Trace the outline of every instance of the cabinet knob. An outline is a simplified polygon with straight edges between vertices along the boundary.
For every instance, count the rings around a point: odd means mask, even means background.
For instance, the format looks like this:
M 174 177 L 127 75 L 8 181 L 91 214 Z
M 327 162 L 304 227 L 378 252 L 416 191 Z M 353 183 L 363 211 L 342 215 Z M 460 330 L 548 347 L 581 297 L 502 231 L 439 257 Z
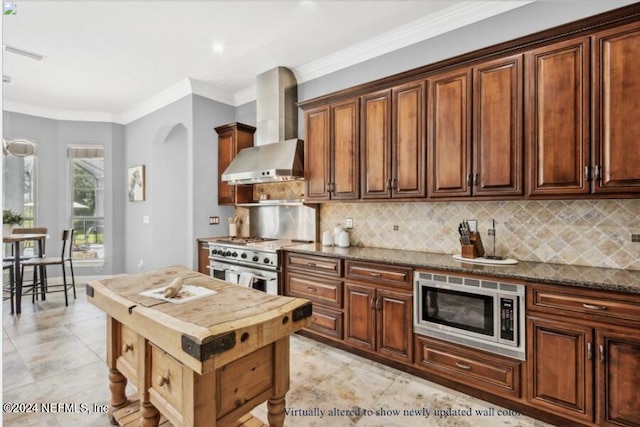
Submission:
M 168 373 L 164 376 L 160 375 L 157 379 L 159 386 L 163 387 L 162 386 L 170 384 L 169 373 L 167 372 Z
M 131 344 L 124 344 L 122 348 L 122 352 L 123 354 L 133 350 L 133 345 Z

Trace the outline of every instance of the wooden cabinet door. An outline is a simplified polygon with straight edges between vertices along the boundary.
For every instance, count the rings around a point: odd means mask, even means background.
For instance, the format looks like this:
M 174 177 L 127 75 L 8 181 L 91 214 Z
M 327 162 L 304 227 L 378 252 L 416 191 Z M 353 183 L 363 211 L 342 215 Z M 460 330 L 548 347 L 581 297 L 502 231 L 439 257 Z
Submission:
M 350 283 L 345 283 L 345 295 L 347 314 L 345 341 L 349 344 L 359 347 L 371 350 L 375 350 L 375 329 L 376 325 L 375 318 L 375 289 L 371 287 L 357 285 Z
M 640 395 L 638 391 L 640 386 L 640 338 L 637 334 L 600 330 L 596 331 L 598 350 L 597 374 L 598 408 L 597 425 L 608 426 L 640 426 Z
M 527 395 L 530 405 L 588 422 L 593 422 L 593 330 L 589 327 L 547 319 L 528 317 L 527 322 L 527 361 L 529 373 Z
M 218 155 L 218 205 L 234 204 L 235 200 L 235 186 L 230 185 L 226 182 L 222 181 L 222 175 L 231 162 L 235 157 L 236 153 L 235 142 L 235 135 L 233 131 L 229 131 L 219 135 L 218 144 L 219 144 Z
M 413 358 L 413 346 L 412 301 L 412 293 L 396 292 L 382 289 L 378 289 L 375 304 L 376 308 L 377 338 L 377 351 L 387 357 L 404 362 L 411 363 Z
M 640 192 L 640 23 L 636 23 L 599 33 L 594 36 L 595 64 L 594 70 L 596 115 L 595 119 L 596 139 L 594 160 L 596 171 L 594 192 Z
M 253 191 L 253 186 L 234 186 L 222 181 L 222 175 L 239 151 L 253 146 L 253 138 L 256 128 L 252 126 L 239 123 L 232 123 L 217 127 L 214 129 L 218 134 L 218 205 L 233 205 L 237 203 L 249 202 L 252 201 Z
M 430 197 L 471 196 L 471 187 L 468 183 L 471 165 L 471 69 L 466 68 L 437 75 L 428 80 L 429 90 L 427 123 L 429 127 L 428 134 L 428 185 Z
M 209 264 L 209 246 L 207 242 L 198 242 L 198 271 L 203 274 L 210 275 Z
M 393 192 L 393 197 L 426 197 L 426 177 L 425 173 L 426 153 L 424 134 L 424 122 L 425 82 L 417 82 L 393 88 L 392 93 L 392 116 L 393 120 L 392 127 L 392 155 L 391 188 Z
M 305 177 L 306 199 L 311 200 L 328 200 L 330 196 L 329 190 L 331 177 L 330 176 L 330 120 L 329 107 L 327 106 L 305 112 L 304 118 L 305 124 L 305 149 L 304 153 L 305 159 Z
M 589 73 L 589 37 L 583 37 L 532 50 L 525 53 L 525 112 L 526 130 L 525 139 L 529 158 L 528 165 L 529 195 L 556 195 L 584 194 L 590 192 L 588 171 L 589 159 L 590 126 L 589 111 L 589 90 L 590 86 Z
M 474 67 L 473 155 L 473 195 L 523 195 L 523 55 L 514 56 L 487 62 Z
M 385 90 L 362 97 L 361 143 L 362 163 L 361 167 L 362 187 L 362 198 L 391 198 L 391 167 L 392 163 L 391 156 L 391 90 Z
M 331 155 L 332 169 L 330 190 L 332 199 L 357 199 L 359 195 L 359 124 L 359 100 L 355 99 L 331 106 Z

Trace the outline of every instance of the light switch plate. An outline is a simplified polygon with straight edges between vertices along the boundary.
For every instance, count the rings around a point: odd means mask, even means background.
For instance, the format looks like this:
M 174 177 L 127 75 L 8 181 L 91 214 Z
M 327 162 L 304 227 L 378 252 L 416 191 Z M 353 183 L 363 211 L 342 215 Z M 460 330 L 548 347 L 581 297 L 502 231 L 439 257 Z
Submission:
M 215 225 L 219 224 L 219 216 L 210 216 L 209 219 L 209 225 Z
M 351 218 L 346 218 L 346 228 L 348 229 L 352 229 L 353 227 L 353 219 Z

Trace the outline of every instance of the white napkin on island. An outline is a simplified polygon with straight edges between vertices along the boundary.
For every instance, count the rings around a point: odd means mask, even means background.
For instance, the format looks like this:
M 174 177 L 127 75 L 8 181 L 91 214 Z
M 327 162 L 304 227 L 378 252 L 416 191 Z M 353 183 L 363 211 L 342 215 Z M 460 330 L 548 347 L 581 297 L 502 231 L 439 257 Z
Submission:
M 253 273 L 247 272 L 241 272 L 239 276 L 238 284 L 241 286 L 249 288 L 253 287 L 252 286 L 254 281 L 254 277 Z

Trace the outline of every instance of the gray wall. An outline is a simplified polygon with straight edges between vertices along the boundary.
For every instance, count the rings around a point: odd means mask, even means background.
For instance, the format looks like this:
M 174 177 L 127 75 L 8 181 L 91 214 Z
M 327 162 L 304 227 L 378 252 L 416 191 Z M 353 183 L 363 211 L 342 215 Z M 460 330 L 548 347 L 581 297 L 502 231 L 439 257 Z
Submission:
M 106 177 L 105 198 L 105 240 L 109 242 L 103 268 L 91 267 L 83 268 L 79 266 L 76 270 L 76 274 L 112 274 L 122 272 L 124 268 L 120 254 L 124 244 L 122 231 L 124 223 L 122 204 L 113 190 L 114 186 L 124 181 L 120 177 L 124 156 L 123 126 L 110 123 L 60 121 L 11 112 L 3 112 L 4 125 L 3 134 L 7 137 L 21 137 L 33 140 L 38 143 L 36 182 L 38 198 L 36 217 L 37 225 L 48 227 L 51 237 L 47 244 L 47 252 L 57 253 L 60 249 L 60 244 L 57 238 L 61 230 L 69 226 L 71 214 L 70 207 L 67 202 L 70 196 L 70 188 L 69 184 L 70 168 L 67 156 L 67 146 L 71 144 L 102 144 L 105 149 L 105 173 Z

